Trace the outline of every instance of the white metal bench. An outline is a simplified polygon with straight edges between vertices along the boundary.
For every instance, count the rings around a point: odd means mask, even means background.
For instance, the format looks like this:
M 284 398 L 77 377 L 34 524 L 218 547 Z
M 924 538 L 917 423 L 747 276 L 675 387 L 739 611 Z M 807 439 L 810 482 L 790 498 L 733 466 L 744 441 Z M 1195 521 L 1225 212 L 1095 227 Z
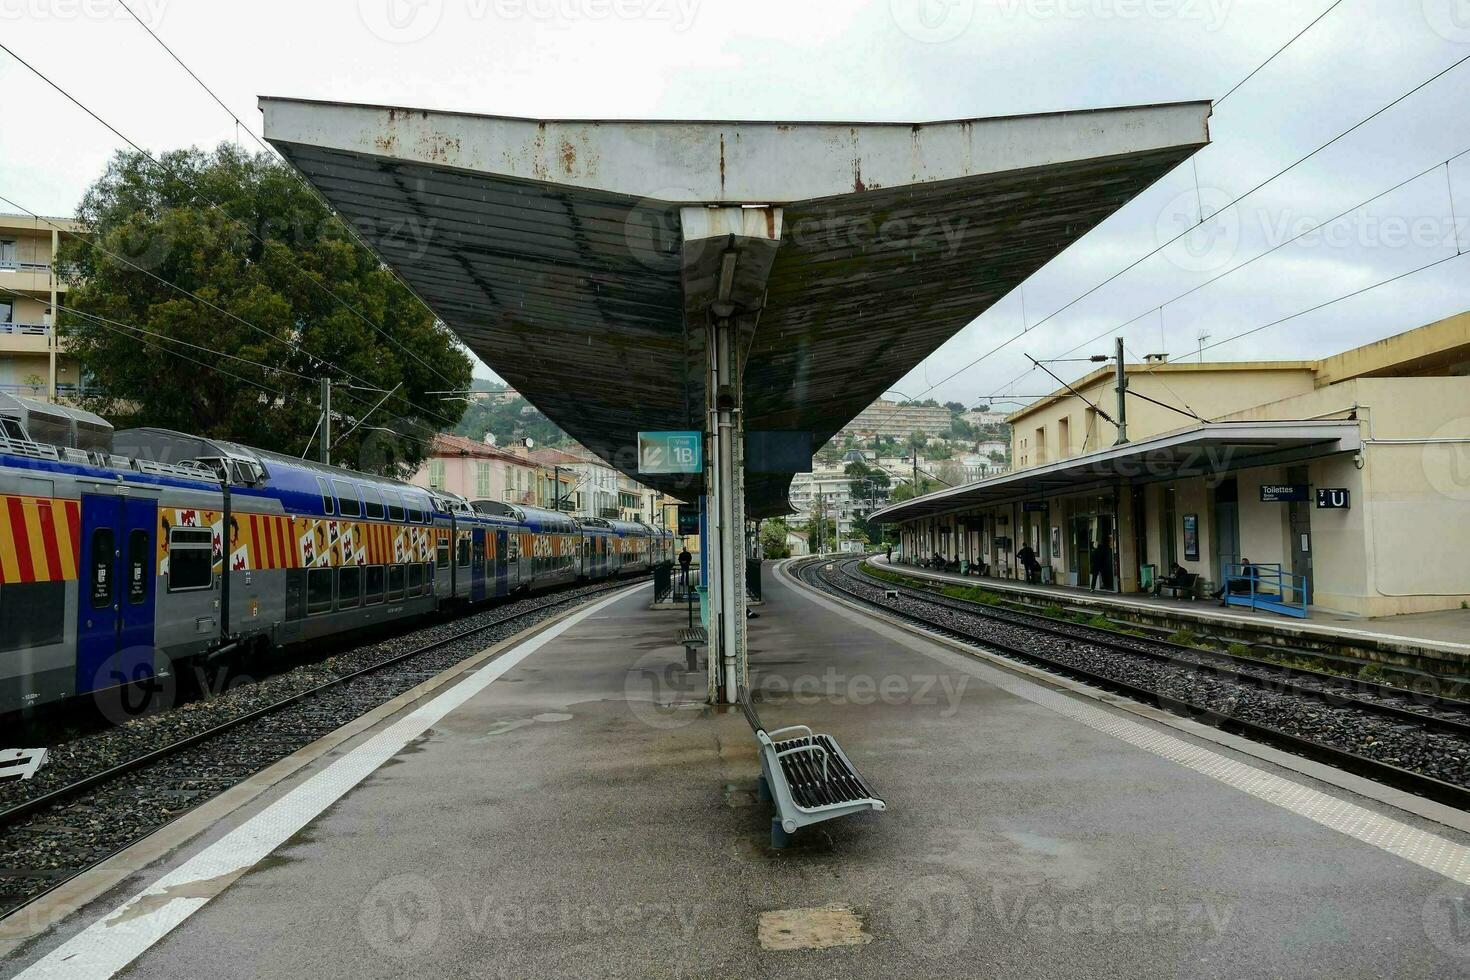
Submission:
M 740 704 L 757 739 L 761 762 L 760 799 L 774 803 L 777 812 L 771 822 L 771 841 L 774 848 L 788 847 L 791 836 L 804 826 L 868 810 L 883 811 L 887 805 L 863 779 L 832 736 L 814 733 L 808 726 L 799 725 L 768 731 L 761 722 L 746 691 L 741 691 Z

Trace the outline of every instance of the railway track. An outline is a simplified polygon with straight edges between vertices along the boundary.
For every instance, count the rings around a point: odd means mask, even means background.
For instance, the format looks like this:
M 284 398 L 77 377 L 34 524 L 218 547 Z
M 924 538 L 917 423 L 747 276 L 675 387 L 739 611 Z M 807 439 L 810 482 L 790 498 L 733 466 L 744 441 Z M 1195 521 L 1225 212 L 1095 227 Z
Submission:
M 370 646 L 389 649 L 379 659 L 322 677 L 319 663 L 302 668 L 310 680 L 277 697 L 264 685 L 239 688 L 215 699 L 186 706 L 185 711 L 216 711 L 219 717 L 178 737 L 163 736 L 157 745 L 116 760 L 100 752 L 91 766 L 74 764 L 64 783 L 0 809 L 0 920 L 250 776 L 483 649 L 546 618 L 561 607 L 585 602 L 632 583 L 623 580 L 542 596 L 468 616 L 469 624 L 446 633 L 444 625 L 427 627 Z
M 1083 623 L 1061 623 L 1047 616 L 940 595 L 920 587 L 896 585 L 868 573 L 860 564 L 843 568 L 844 574 L 873 586 L 929 601 L 952 609 L 973 612 L 1066 638 L 1082 639 L 1159 661 L 1196 663 L 1202 666 L 1224 667 L 1234 672 L 1241 683 L 1273 688 L 1332 704 L 1355 702 L 1370 710 L 1470 740 L 1470 703 L 1425 691 L 1413 691 L 1356 678 L 1152 638 L 1135 636 Z
M 1364 682 L 1354 691 L 1345 678 L 1126 635 L 936 595 L 926 590 L 897 586 L 861 572 L 861 558 L 807 564 L 797 572 L 805 582 L 948 636 L 1077 679 L 1436 801 L 1470 808 L 1470 704 L 1425 693 L 1409 693 Z

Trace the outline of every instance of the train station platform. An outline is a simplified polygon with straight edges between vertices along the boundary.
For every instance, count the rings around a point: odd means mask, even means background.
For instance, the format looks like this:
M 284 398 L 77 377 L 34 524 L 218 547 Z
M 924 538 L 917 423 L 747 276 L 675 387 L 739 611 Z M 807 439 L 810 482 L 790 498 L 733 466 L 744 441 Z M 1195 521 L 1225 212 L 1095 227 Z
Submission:
M 704 676 L 686 674 L 671 618 L 649 610 L 647 587 L 636 587 L 555 620 L 282 771 L 229 813 L 184 820 L 154 836 L 146 855 L 114 859 L 115 886 L 0 963 L 0 977 L 302 977 L 359 979 L 392 976 L 901 976 L 1440 977 L 1464 973 L 1470 951 L 1461 906 L 1470 894 L 1470 822 L 1463 813 L 1408 800 L 1210 729 L 960 649 L 811 592 L 768 564 L 761 617 L 750 621 L 751 682 L 767 725 L 803 723 L 833 733 L 890 809 L 805 829 L 785 851 L 769 847 L 769 806 L 756 801 L 756 744 L 742 714 L 703 705 Z
M 878 556 L 868 559 L 876 568 L 887 569 L 913 578 L 973 587 L 1027 599 L 1096 609 L 1100 611 L 1139 614 L 1164 622 L 1172 620 L 1198 624 L 1202 630 L 1250 630 L 1280 638 L 1284 642 L 1307 642 L 1353 646 L 1418 657 L 1427 655 L 1458 664 L 1460 673 L 1470 673 L 1470 610 L 1450 610 L 1377 618 L 1361 617 L 1312 606 L 1309 620 L 1288 618 L 1266 611 L 1226 607 L 1209 598 L 1189 600 L 1130 593 L 1096 592 L 1072 586 L 1032 584 L 1017 580 L 942 572 Z

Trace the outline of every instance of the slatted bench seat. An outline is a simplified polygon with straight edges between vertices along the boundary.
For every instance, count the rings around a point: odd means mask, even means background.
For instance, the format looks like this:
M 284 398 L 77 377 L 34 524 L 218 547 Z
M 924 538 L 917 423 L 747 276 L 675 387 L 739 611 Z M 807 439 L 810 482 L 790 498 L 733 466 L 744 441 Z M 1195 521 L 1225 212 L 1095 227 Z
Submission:
M 777 812 L 771 822 L 771 841 L 774 848 L 788 847 L 791 835 L 805 826 L 867 810 L 883 811 L 887 805 L 860 776 L 835 739 L 828 735 L 814 733 L 808 726 L 800 725 L 768 731 L 761 722 L 750 700 L 748 691 L 743 691 L 739 701 L 757 740 L 761 759 L 760 799 L 774 803 Z
M 678 635 L 678 642 L 685 648 L 687 670 L 693 672 L 698 669 L 697 648 L 708 646 L 708 637 L 707 630 L 703 627 L 690 627 L 679 630 Z

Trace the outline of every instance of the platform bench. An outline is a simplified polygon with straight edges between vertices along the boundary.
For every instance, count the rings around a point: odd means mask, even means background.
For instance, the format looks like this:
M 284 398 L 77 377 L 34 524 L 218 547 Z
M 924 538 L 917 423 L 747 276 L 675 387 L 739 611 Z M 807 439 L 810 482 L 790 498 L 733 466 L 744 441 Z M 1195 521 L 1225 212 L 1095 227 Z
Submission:
M 784 848 L 800 828 L 853 813 L 886 810 L 886 804 L 863 779 L 832 736 L 814 733 L 808 726 L 799 725 L 768 731 L 761 722 L 747 692 L 742 692 L 740 703 L 757 740 L 761 763 L 759 795 L 763 802 L 772 802 L 777 810 L 771 821 L 771 843 L 774 848 Z
M 697 654 L 697 649 L 708 645 L 708 637 L 707 630 L 703 627 L 690 627 L 679 630 L 678 641 L 685 649 L 687 670 L 693 672 L 698 669 Z
M 1160 596 L 1167 594 L 1171 597 L 1177 598 L 1182 597 L 1191 600 L 1195 599 L 1200 583 L 1200 576 L 1195 573 L 1188 573 L 1181 582 L 1175 583 L 1168 580 L 1160 580 L 1157 591 Z

